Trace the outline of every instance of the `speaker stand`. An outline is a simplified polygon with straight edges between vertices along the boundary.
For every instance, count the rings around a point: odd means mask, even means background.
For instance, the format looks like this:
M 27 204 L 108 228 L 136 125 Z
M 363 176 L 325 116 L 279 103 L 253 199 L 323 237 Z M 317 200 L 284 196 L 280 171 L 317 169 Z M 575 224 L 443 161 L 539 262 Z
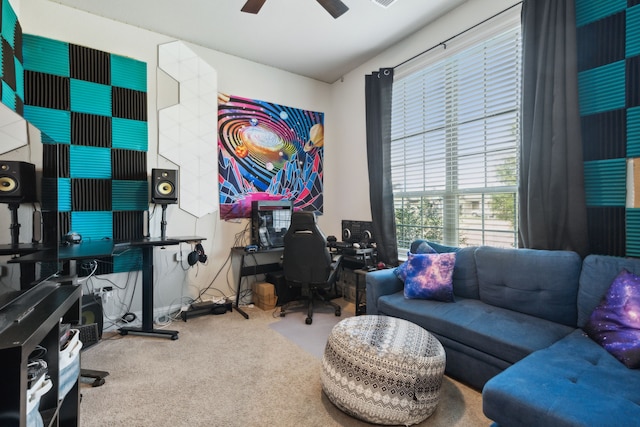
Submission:
M 19 231 L 21 226 L 18 222 L 18 209 L 20 205 L 19 203 L 9 203 L 7 207 L 11 210 L 11 214 L 12 222 L 10 227 L 11 233 L 12 245 L 19 245 Z
M 167 223 L 166 218 L 166 214 L 167 204 L 162 204 L 161 207 L 162 207 L 161 226 L 161 238 L 162 240 L 166 240 L 166 227 Z

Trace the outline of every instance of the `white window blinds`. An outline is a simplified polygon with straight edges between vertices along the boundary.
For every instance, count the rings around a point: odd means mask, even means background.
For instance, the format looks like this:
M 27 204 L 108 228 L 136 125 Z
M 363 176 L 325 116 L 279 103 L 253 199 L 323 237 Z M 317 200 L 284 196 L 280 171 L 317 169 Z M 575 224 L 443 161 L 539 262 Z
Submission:
M 488 33 L 486 28 L 470 34 L 453 49 L 443 49 L 420 64 L 412 64 L 397 72 L 393 87 L 392 124 L 392 175 L 399 251 L 403 256 L 412 240 L 424 238 L 450 245 L 474 245 L 517 246 L 517 178 L 521 76 L 521 42 L 519 21 L 512 16 L 502 18 L 502 25 L 492 25 Z

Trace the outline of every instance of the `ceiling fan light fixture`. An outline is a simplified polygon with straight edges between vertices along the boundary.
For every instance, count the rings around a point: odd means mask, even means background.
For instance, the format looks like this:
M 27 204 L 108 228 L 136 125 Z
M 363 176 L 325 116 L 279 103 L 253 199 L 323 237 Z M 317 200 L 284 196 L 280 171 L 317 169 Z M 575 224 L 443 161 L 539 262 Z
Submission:
M 398 0 L 370 0 L 372 1 L 380 6 L 384 8 L 388 8 L 389 7 L 397 1 Z
M 331 14 L 335 20 L 350 9 L 340 0 L 317 0 L 320 5 L 330 14 Z
M 340 0 L 317 0 L 318 3 L 330 14 L 335 18 L 338 18 L 350 9 Z M 243 7 L 242 7 L 241 11 L 246 13 L 257 14 L 260 10 L 266 1 L 267 0 L 247 0 Z
M 257 14 L 260 10 L 266 1 L 267 0 L 247 0 L 241 10 L 243 12 L 254 14 Z

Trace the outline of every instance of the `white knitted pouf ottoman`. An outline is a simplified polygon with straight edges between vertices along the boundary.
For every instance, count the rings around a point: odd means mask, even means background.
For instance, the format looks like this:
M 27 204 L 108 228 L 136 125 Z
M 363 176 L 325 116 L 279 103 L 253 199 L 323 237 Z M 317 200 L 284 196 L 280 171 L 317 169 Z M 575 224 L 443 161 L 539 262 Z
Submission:
M 383 316 L 366 315 L 347 318 L 339 322 L 332 330 L 327 342 L 322 362 L 321 380 L 323 391 L 336 406 L 348 414 L 371 423 L 389 425 L 410 425 L 419 423 L 429 417 L 436 409 L 445 368 L 446 356 L 441 343 L 429 332 L 417 325 L 402 319 Z

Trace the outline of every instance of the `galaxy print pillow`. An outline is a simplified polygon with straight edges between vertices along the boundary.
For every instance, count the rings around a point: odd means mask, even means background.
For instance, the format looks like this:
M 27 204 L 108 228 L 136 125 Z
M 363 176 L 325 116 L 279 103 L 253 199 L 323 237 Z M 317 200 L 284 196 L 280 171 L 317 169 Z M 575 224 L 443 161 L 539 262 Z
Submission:
M 423 241 L 418 246 L 415 250 L 415 254 L 432 253 L 437 253 L 428 243 Z M 394 272 L 398 278 L 404 282 L 406 278 L 406 272 L 407 262 L 403 263 L 394 270 Z M 409 257 L 412 253 L 408 251 L 407 256 Z
M 453 290 L 452 279 L 456 256 L 455 253 L 430 254 L 409 254 L 408 260 L 404 263 L 405 267 L 405 277 L 404 296 L 409 299 L 426 299 L 447 302 L 453 302 Z
M 640 368 L 640 277 L 624 270 L 615 278 L 607 292 L 592 314 L 584 329 L 588 336 L 598 343 L 630 369 Z

